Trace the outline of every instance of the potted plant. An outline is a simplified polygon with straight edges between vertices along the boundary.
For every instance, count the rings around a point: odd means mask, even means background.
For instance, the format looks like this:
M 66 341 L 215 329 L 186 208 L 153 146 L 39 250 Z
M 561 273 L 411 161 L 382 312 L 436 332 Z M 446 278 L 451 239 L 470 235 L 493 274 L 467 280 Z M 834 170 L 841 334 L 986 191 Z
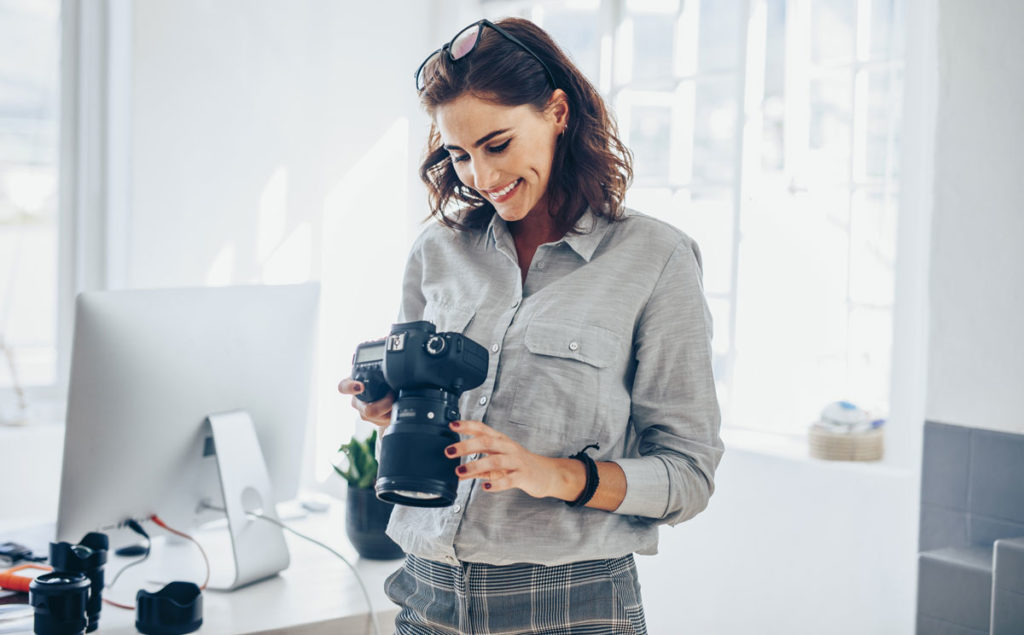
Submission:
M 347 469 L 343 470 L 335 465 L 334 470 L 348 482 L 346 505 L 346 534 L 361 557 L 372 559 L 397 559 L 404 555 L 400 547 L 384 534 L 394 505 L 378 499 L 374 489 L 378 466 L 374 453 L 377 432 L 375 428 L 367 439 L 361 440 L 354 436 L 348 443 L 341 445 L 338 451 L 347 457 Z

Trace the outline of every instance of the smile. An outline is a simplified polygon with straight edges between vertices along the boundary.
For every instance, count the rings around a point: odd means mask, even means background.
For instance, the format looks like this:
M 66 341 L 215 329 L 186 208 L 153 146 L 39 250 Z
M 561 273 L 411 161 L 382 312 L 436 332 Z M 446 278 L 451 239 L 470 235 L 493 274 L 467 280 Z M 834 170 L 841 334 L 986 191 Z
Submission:
M 522 182 L 522 177 L 514 181 L 500 190 L 486 191 L 488 197 L 492 199 L 495 202 L 502 202 L 510 198 L 517 186 Z

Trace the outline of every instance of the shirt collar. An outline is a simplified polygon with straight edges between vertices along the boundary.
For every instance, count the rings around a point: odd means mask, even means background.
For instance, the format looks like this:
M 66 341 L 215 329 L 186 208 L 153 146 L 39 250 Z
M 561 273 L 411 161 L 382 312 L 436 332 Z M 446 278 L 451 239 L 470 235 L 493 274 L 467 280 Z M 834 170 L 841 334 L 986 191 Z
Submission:
M 565 243 L 585 261 L 589 262 L 608 231 L 611 222 L 606 218 L 596 216 L 588 208 L 577 222 L 574 228 L 580 233 L 570 233 L 554 244 Z M 487 245 L 503 246 L 515 253 L 511 234 L 506 223 L 498 214 L 494 212 L 487 228 Z

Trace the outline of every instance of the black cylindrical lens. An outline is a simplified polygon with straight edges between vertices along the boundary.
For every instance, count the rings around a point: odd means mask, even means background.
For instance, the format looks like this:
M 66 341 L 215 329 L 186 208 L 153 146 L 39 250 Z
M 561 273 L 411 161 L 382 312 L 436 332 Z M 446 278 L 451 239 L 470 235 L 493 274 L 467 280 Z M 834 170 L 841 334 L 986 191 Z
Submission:
M 84 633 L 88 622 L 86 615 L 86 607 L 90 583 L 88 578 L 82 573 L 53 572 L 35 578 L 30 585 L 30 603 L 34 609 L 34 633 L 41 635 L 80 635 Z
M 99 532 L 89 532 L 78 545 L 72 545 L 66 542 L 50 543 L 50 562 L 55 571 L 67 573 L 84 573 L 90 583 L 90 590 L 86 606 L 88 622 L 87 631 L 92 632 L 98 628 L 102 602 L 102 591 L 104 587 L 104 566 L 106 562 L 109 543 L 107 535 Z
M 381 441 L 380 463 L 375 488 L 378 498 L 387 502 L 418 507 L 441 507 L 451 505 L 455 500 L 458 482 L 455 470 L 460 461 L 445 457 L 444 448 L 459 441 L 459 436 L 447 426 L 450 422 L 459 418 L 458 397 L 450 392 L 438 389 L 401 390 L 393 409 L 392 423 L 384 432 Z

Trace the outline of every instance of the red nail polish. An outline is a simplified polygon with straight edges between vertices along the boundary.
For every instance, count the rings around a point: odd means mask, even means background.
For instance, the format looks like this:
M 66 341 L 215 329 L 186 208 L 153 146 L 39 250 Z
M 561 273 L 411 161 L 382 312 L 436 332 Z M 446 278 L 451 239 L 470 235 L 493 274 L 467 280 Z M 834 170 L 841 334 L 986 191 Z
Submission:
M 490 490 L 492 486 L 492 484 L 488 482 L 486 482 L 483 484 L 483 488 L 487 490 Z
M 454 456 L 456 453 L 456 448 L 453 446 L 448 446 L 445 450 L 446 455 L 450 456 Z
M 461 465 L 456 468 L 457 473 L 462 474 L 466 474 L 467 470 L 467 468 L 465 465 Z

